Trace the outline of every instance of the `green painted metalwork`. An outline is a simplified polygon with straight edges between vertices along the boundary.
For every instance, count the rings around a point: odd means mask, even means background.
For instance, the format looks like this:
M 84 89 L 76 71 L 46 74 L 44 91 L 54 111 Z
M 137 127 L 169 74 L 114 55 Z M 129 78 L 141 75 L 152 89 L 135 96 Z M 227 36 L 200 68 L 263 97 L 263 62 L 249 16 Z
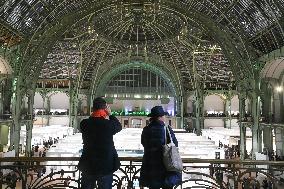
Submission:
M 182 174 L 188 176 L 183 179 L 182 183 L 172 187 L 176 189 L 192 187 L 190 188 L 215 188 L 226 189 L 231 187 L 234 188 L 240 188 L 243 184 L 247 188 L 252 188 L 262 185 L 255 175 L 262 175 L 270 184 L 274 188 L 281 188 L 283 181 L 277 173 L 283 174 L 283 161 L 257 161 L 247 160 L 243 161 L 233 160 L 207 159 L 197 159 L 183 158 L 183 167 Z M 12 163 L 7 165 L 1 165 L 0 170 L 10 170 L 16 173 L 10 180 L 8 174 L 3 175 L 0 179 L 0 187 L 13 188 L 17 181 L 21 188 L 25 189 L 48 188 L 72 188 L 76 189 L 81 188 L 81 172 L 75 167 L 76 165 L 69 163 L 79 161 L 79 157 L 49 157 L 27 158 L 23 157 L 17 158 L 9 157 L 11 158 L 1 158 L 0 163 Z M 142 157 L 120 157 L 121 165 L 119 170 L 113 173 L 114 178 L 112 185 L 118 189 L 122 189 L 126 187 L 133 189 L 137 187 L 137 181 L 140 179 L 139 174 L 141 169 Z M 33 179 L 30 179 L 29 169 L 33 169 L 37 171 L 42 171 L 44 167 L 42 164 L 45 164 L 46 169 L 49 170 L 52 166 L 56 170 L 50 173 L 46 173 L 41 177 L 33 176 Z M 59 166 L 53 164 L 55 161 L 60 162 L 61 167 L 65 168 L 62 176 Z M 18 165 L 10 165 L 17 162 L 22 162 Z M 32 162 L 36 162 L 36 165 L 32 165 Z M 69 171 L 66 167 L 72 168 Z M 194 175 L 191 177 L 188 175 Z M 246 176 L 247 180 L 244 179 Z
M 259 74 L 266 62 L 282 57 L 284 51 L 283 12 L 284 8 L 282 0 L 245 2 L 236 0 L 230 1 L 217 0 L 191 1 L 168 0 L 162 1 L 135 1 L 131 2 L 122 0 L 114 1 L 110 0 L 92 1 L 72 1 L 64 0 L 59 2 L 7 0 L 0 4 L 1 25 L 0 34 L 21 38 L 19 44 L 10 47 L 5 39 L 0 42 L 0 55 L 9 62 L 13 69 L 13 74 L 6 78 L 14 80 L 14 85 L 9 89 L 9 84 L 5 86 L 13 93 L 12 100 L 14 125 L 11 134 L 11 142 L 18 143 L 21 108 L 21 98 L 27 93 L 27 89 L 36 82 L 42 76 L 43 68 L 49 67 L 48 59 L 59 61 L 55 69 L 60 70 L 60 64 L 65 63 L 69 73 L 63 78 L 71 81 L 69 86 L 71 125 L 76 125 L 78 109 L 78 95 L 85 92 L 88 96 L 88 106 L 95 95 L 102 94 L 105 85 L 111 78 L 122 70 L 139 63 L 130 63 L 136 61 L 142 62 L 144 68 L 151 70 L 165 78 L 168 82 L 178 101 L 178 105 L 181 116 L 183 116 L 184 97 L 190 93 L 194 93 L 195 125 L 199 134 L 203 126 L 203 116 L 204 97 L 210 93 L 222 93 L 229 98 L 237 92 L 231 84 L 238 83 L 238 92 L 243 94 L 245 90 L 251 101 L 251 106 L 253 121 L 251 127 L 253 134 L 253 152 L 258 152 L 262 148 L 260 140 L 262 131 L 259 126 L 260 110 L 260 98 L 262 97 L 265 107 L 270 107 L 271 100 L 264 90 L 269 87 L 259 88 L 266 79 L 260 79 Z M 213 47 L 220 47 L 231 68 L 218 67 L 226 73 L 220 76 L 220 71 L 215 74 L 209 74 L 214 69 L 210 67 L 214 53 Z M 205 54 L 198 58 L 204 58 L 199 66 L 194 58 L 194 53 L 197 49 Z M 209 76 L 217 78 L 216 90 L 208 90 L 206 82 L 214 83 Z M 223 76 L 228 76 L 229 80 L 225 84 L 225 90 L 217 90 L 223 86 L 219 80 Z M 282 99 L 279 104 L 281 112 L 275 113 L 281 122 L 283 99 L 283 95 L 276 97 Z M 271 84 L 282 83 L 284 72 L 278 80 L 268 80 Z M 49 58 L 63 52 L 64 60 Z M 240 102 L 240 120 L 244 117 L 243 102 Z M 267 119 L 272 120 L 272 110 L 264 112 Z M 245 138 L 243 124 L 240 122 L 241 138 Z M 270 133 L 264 145 L 270 148 Z M 58 79 L 57 71 L 53 79 Z M 5 94 L 5 99 L 9 99 L 9 94 Z M 89 88 L 87 92 L 80 89 Z M 48 89 L 58 91 L 59 89 Z M 73 7 L 78 7 L 75 11 Z M 112 18 L 122 18 L 117 20 Z M 168 23 L 162 19 L 167 19 Z M 212 51 L 208 53 L 210 47 Z M 110 73 L 109 68 L 113 69 Z
M 32 148 L 31 143 L 32 137 L 33 121 L 34 121 L 33 114 L 34 97 L 35 93 L 35 85 L 30 88 L 32 89 L 28 91 L 28 107 L 27 118 L 25 119 L 29 120 L 26 122 L 26 141 L 25 152 L 25 156 L 30 157 L 31 157 L 32 153 Z
M 253 124 L 252 128 L 253 148 L 253 153 L 258 152 L 263 148 L 260 148 L 261 143 L 260 140 L 261 136 L 261 132 L 259 128 L 260 109 L 260 97 L 255 93 L 253 93 L 252 96 L 252 112 Z
M 244 120 L 245 122 L 245 102 L 246 96 L 244 91 L 241 91 L 239 95 L 239 119 L 240 137 L 240 154 L 241 160 L 242 160 L 246 159 L 248 154 L 247 155 L 246 146 L 246 128 L 243 123 Z
M 10 148 L 14 148 L 16 156 L 19 156 L 19 151 L 20 137 L 21 121 L 20 123 L 21 118 L 21 114 L 22 100 L 25 92 L 25 88 L 23 88 L 23 78 L 19 77 L 18 77 L 14 79 L 13 83 L 13 87 L 12 106 L 12 114 L 13 122 L 12 129 L 10 129 Z
M 64 26 L 66 22 L 70 21 L 71 19 L 64 19 Z M 49 33 L 61 33 L 57 31 L 57 32 L 56 31 L 53 31 Z M 98 10 L 99 8 L 96 9 L 92 9 L 92 10 Z M 45 36 L 45 38 L 50 38 L 50 37 L 47 37 Z M 34 45 L 34 44 L 30 43 L 31 45 Z M 166 3 L 169 3 L 167 2 L 165 3 L 166 6 Z M 81 17 L 78 15 L 78 17 Z M 210 25 L 210 24 L 207 24 L 207 25 Z M 220 33 L 218 33 L 218 36 Z M 237 73 L 236 75 L 238 75 Z M 179 10 L 179 9 L 178 9 Z M 35 36 L 36 37 L 36 36 Z M 39 52 L 39 51 L 38 51 Z M 39 53 L 40 54 L 40 53 Z M 234 67 L 234 66 L 233 66 Z
M 101 78 L 97 88 L 96 94 L 99 95 L 103 95 L 104 88 L 109 80 L 116 75 L 124 70 L 126 70 L 132 67 L 139 66 L 143 68 L 144 69 L 152 71 L 158 75 L 159 75 L 165 79 L 168 83 L 171 88 L 172 93 L 176 96 L 179 92 L 176 87 L 177 86 L 174 86 L 170 79 L 170 77 L 162 70 L 150 64 L 149 64 L 142 62 L 131 62 L 127 64 L 118 65 L 117 67 L 113 67 L 112 70 L 107 73 L 105 73 L 104 77 Z

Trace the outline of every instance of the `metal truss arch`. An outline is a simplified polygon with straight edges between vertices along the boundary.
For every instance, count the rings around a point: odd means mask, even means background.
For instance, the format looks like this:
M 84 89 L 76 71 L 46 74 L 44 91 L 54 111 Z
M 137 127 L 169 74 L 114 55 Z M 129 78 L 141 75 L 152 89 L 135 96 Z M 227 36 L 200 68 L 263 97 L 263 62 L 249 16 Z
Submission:
M 181 81 L 179 81 L 181 73 L 179 72 L 175 74 L 173 71 L 174 69 L 173 65 L 166 61 L 161 60 L 164 58 L 155 54 L 148 54 L 147 57 L 129 57 L 126 53 L 122 53 L 113 57 L 112 61 L 108 62 L 105 63 L 104 66 L 101 66 L 99 71 L 98 72 L 97 80 L 100 81 L 100 80 L 103 76 L 105 73 L 109 72 L 109 68 L 119 67 L 124 64 L 126 63 L 135 62 L 139 62 L 144 64 L 142 65 L 146 65 L 146 69 L 151 67 L 154 69 L 164 70 L 162 71 L 167 74 L 167 78 L 171 78 L 169 79 L 175 84 L 173 85 L 177 87 L 178 94 L 182 94 L 183 88 L 182 90 L 182 86 L 178 86 Z
M 107 85 L 107 84 L 111 79 L 112 78 L 118 75 L 118 74 L 131 68 L 139 66 L 146 70 L 148 70 L 162 77 L 167 82 L 170 87 L 170 90 L 175 96 L 176 97 L 180 95 L 180 91 L 178 91 L 178 87 L 174 85 L 173 81 L 171 80 L 172 78 L 163 70 L 151 64 L 143 62 L 135 61 L 131 61 L 131 62 L 118 65 L 117 64 L 114 68 L 113 66 L 111 71 L 109 71 L 105 72 L 99 80 L 100 81 L 97 85 L 96 90 L 94 95 L 96 96 L 100 95 L 104 95 L 103 93 L 104 89 Z
M 206 34 L 212 42 L 216 42 L 221 46 L 230 62 L 235 78 L 239 81 L 244 79 L 251 80 L 254 74 L 254 59 L 261 53 L 266 52 L 270 49 L 269 44 L 274 47 L 282 44 L 281 39 L 283 39 L 283 28 L 281 31 L 281 23 L 279 19 L 281 16 L 281 4 L 279 0 L 269 6 L 267 1 L 261 2 L 246 3 L 245 1 L 207 1 L 201 2 L 169 0 L 159 2 L 153 1 L 135 1 L 131 2 L 122 0 L 115 1 L 107 0 L 101 1 L 83 0 L 79 2 L 73 1 L 65 1 L 49 3 L 42 5 L 42 1 L 27 2 L 23 4 L 7 0 L 2 6 L 0 10 L 0 15 L 4 17 L 5 25 L 15 26 L 17 30 L 22 30 L 21 32 L 29 34 L 32 38 L 28 38 L 25 34 L 26 50 L 24 53 L 24 69 L 20 69 L 26 74 L 33 75 L 40 70 L 43 61 L 50 50 L 51 45 L 61 39 L 75 23 L 85 19 L 91 21 L 95 15 L 100 14 L 98 18 L 103 26 L 112 17 L 101 17 L 103 12 L 111 8 L 118 11 L 126 11 L 126 15 L 132 11 L 139 14 L 144 7 L 146 11 L 157 11 L 158 14 L 162 13 L 166 15 L 174 15 L 169 17 L 173 21 L 177 20 L 182 23 L 178 27 L 181 34 L 175 31 L 171 31 L 172 27 L 162 22 L 162 19 L 157 21 L 157 26 L 152 25 L 147 15 L 142 16 L 151 27 L 145 27 L 141 29 L 146 42 L 154 41 L 155 45 L 161 42 L 158 40 L 162 39 L 162 43 L 166 45 L 168 50 L 161 52 L 162 56 L 167 57 L 166 53 L 171 53 L 167 61 L 172 59 L 171 64 L 179 69 L 187 64 L 186 57 L 179 56 L 179 50 L 168 46 L 172 42 L 182 37 L 182 33 L 191 27 L 184 28 L 185 25 L 191 25 L 193 22 L 198 28 L 202 28 L 200 36 L 193 36 L 207 41 Z M 112 25 L 109 29 L 113 29 L 108 36 L 123 41 L 127 39 L 136 39 L 131 35 L 125 35 L 126 31 L 133 34 L 133 27 L 123 22 L 121 27 L 116 28 Z M 266 31 L 275 37 L 263 47 L 255 48 L 255 44 L 265 35 Z M 37 13 L 42 16 L 36 18 L 32 17 L 32 13 Z M 167 33 L 171 36 L 167 39 L 162 36 Z M 252 15 L 246 15 L 251 9 L 253 9 Z M 32 18 L 25 21 L 25 22 L 19 18 Z M 264 21 L 261 26 L 258 17 Z M 260 28 L 262 32 L 257 34 L 256 30 Z M 125 45 L 119 51 L 126 51 Z M 100 61 L 108 60 L 104 56 Z M 18 9 L 19 11 L 18 16 L 14 11 Z M 248 28 L 250 21 L 253 28 Z M 190 75 L 190 70 L 183 74 Z M 144 39 L 138 36 L 141 43 Z M 206 2 L 213 6 L 205 6 Z M 162 45 L 159 47 L 155 47 L 157 52 Z M 273 15 L 270 13 L 273 7 Z M 12 19 L 12 13 L 16 14 Z M 109 41 L 115 43 L 119 43 L 116 41 Z M 87 31 L 88 28 L 81 29 Z M 111 14 L 116 15 L 115 11 Z M 274 27 L 275 22 L 278 26 Z M 159 18 L 168 18 L 164 16 Z M 169 10 L 167 14 L 166 9 Z

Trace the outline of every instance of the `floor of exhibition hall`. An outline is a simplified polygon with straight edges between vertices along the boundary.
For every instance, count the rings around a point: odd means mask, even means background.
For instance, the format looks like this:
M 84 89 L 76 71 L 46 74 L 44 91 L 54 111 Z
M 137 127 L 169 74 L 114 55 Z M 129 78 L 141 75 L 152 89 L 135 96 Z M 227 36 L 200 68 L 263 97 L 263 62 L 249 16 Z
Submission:
M 179 150 L 183 158 L 212 159 L 226 159 L 230 158 L 235 159 L 239 159 L 239 155 L 236 151 L 228 152 L 230 147 L 238 145 L 239 130 L 237 127 L 230 129 L 215 127 L 202 130 L 202 136 L 198 136 L 194 133 L 189 133 L 182 129 L 174 129 L 179 145 Z M 33 152 L 33 157 L 79 157 L 82 149 L 82 138 L 81 133 L 74 133 L 73 128 L 62 125 L 51 125 L 49 126 L 35 125 L 32 132 L 33 134 L 32 140 Z M 142 130 L 142 128 L 125 128 L 114 136 L 114 143 L 120 157 L 143 157 L 143 147 L 140 142 Z M 35 179 L 39 177 L 50 182 L 51 178 L 49 175 L 52 175 L 52 182 L 62 182 L 62 187 L 67 183 L 72 185 L 72 179 L 69 181 L 55 180 L 58 178 L 60 179 L 62 168 L 64 171 L 66 176 L 77 179 L 79 177 L 78 173 L 73 173 L 77 164 L 76 160 L 61 164 L 63 162 L 48 162 L 44 164 L 45 170 L 43 171 L 31 170 L 30 177 L 29 179 Z M 25 126 L 22 126 L 21 131 L 21 143 L 24 150 L 24 143 L 26 136 L 26 130 Z M 247 139 L 247 144 L 251 144 L 251 132 L 247 131 L 246 133 Z M 196 169 L 208 175 L 210 170 L 209 170 Z M 183 174 L 184 179 L 188 179 L 188 175 Z M 250 150 L 251 146 L 247 146 L 247 150 Z M 193 186 L 194 186 L 194 183 L 186 183 Z M 139 186 L 138 180 L 135 185 Z M 5 156 L 9 156 L 8 152 Z

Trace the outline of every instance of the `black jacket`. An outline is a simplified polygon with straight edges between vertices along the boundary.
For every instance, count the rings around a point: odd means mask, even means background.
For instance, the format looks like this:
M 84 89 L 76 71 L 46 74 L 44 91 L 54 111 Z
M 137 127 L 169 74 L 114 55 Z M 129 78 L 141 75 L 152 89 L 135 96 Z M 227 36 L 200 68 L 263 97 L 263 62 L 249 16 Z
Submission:
M 122 127 L 118 119 L 114 116 L 110 116 L 109 120 L 101 117 L 99 118 L 90 117 L 81 121 L 80 125 L 80 129 L 82 133 L 83 143 L 83 151 L 79 163 L 78 167 L 84 174 L 93 175 L 106 175 L 110 174 L 114 172 L 118 169 L 120 164 L 113 140 L 113 135 L 120 131 L 121 131 Z
M 178 172 L 171 172 L 167 171 L 163 163 L 163 154 L 162 147 L 165 143 L 165 132 L 164 123 L 160 121 L 152 121 L 148 126 L 144 127 L 142 132 L 141 139 L 141 143 L 144 147 L 144 152 L 141 169 L 140 176 L 140 184 L 143 186 L 159 188 L 162 187 L 171 187 L 180 184 L 182 180 L 182 175 Z M 170 134 L 175 145 L 178 146 L 178 142 L 172 129 L 169 127 Z M 167 134 L 167 139 L 168 139 L 167 143 L 171 142 L 170 141 L 168 133 Z

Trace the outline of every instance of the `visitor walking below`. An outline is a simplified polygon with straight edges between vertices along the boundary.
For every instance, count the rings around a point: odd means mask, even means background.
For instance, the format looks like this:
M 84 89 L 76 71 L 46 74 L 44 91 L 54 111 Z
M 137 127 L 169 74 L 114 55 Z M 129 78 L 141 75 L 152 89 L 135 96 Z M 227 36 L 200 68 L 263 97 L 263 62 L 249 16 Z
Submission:
M 165 141 L 165 117 L 166 113 L 161 106 L 156 106 L 151 109 L 151 113 L 147 116 L 152 118 L 150 118 L 150 122 L 148 126 L 144 127 L 141 137 L 141 142 L 144 147 L 144 153 L 142 163 L 140 178 L 140 185 L 145 187 L 149 187 L 149 189 L 157 189 L 161 188 L 166 189 L 171 189 L 175 185 L 181 184 L 182 178 L 181 172 L 167 171 L 163 163 L 163 154 L 162 147 L 165 143 L 169 143 L 171 141 Z M 173 141 L 176 146 L 178 146 L 178 143 L 174 134 L 173 130 L 168 126 Z M 167 133 L 167 139 L 169 139 L 169 133 Z
M 117 152 L 114 146 L 113 135 L 120 131 L 121 131 L 122 127 L 120 123 L 117 118 L 111 115 L 111 111 L 106 102 L 103 98 L 99 97 L 93 100 L 93 112 L 91 116 L 87 119 L 82 120 L 80 124 L 80 129 L 82 133 L 83 143 L 83 148 L 82 155 L 79 161 L 78 167 L 82 172 L 82 178 L 81 189 L 93 189 L 95 186 L 95 180 L 99 189 L 112 189 L 113 173 L 119 168 L 120 164 Z

